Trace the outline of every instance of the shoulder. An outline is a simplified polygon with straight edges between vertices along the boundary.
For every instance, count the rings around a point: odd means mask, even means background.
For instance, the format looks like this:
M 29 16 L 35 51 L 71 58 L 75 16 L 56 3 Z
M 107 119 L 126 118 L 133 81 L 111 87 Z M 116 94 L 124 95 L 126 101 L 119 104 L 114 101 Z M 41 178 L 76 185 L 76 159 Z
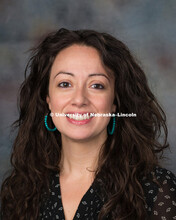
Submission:
M 172 172 L 164 168 L 156 166 L 153 172 L 154 176 L 155 175 L 159 182 L 163 182 L 161 183 L 166 184 L 168 182 L 173 183 L 175 186 L 176 177 Z
M 146 207 L 149 212 L 152 212 L 156 206 L 162 208 L 165 204 L 169 204 L 176 208 L 176 176 L 170 171 L 164 168 L 158 166 L 153 169 L 153 170 L 148 176 L 143 178 L 141 182 L 144 191 L 144 195 L 146 202 Z
M 153 169 L 153 171 L 151 172 L 141 180 L 142 185 L 144 189 L 144 190 L 153 186 L 154 188 L 156 187 L 157 189 L 161 187 L 164 187 L 164 185 L 169 185 L 175 187 L 176 187 L 176 176 L 170 171 L 164 168 L 157 166 Z

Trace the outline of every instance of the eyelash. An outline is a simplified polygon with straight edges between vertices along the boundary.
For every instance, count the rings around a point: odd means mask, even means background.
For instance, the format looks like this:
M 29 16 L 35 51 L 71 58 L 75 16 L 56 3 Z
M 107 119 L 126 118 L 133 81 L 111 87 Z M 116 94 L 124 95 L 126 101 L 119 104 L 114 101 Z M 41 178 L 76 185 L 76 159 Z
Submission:
M 71 87 L 69 86 L 71 85 L 67 86 L 69 85 L 67 84 L 71 84 L 67 82 L 62 82 L 58 84 L 58 87 L 65 88 Z M 91 86 L 95 86 L 92 88 L 98 89 L 104 89 L 104 86 L 102 84 L 96 83 Z M 66 84 L 68 85 L 66 86 L 64 86 L 64 84 Z M 99 88 L 97 88 L 97 84 L 98 86 Z M 96 88 L 95 87 L 96 84 Z M 61 87 L 61 85 L 62 85 L 62 86 Z M 100 88 L 100 87 L 101 87 L 102 88 Z
M 96 85 L 96 86 L 99 85 L 97 86 L 102 88 L 95 88 L 98 89 L 104 89 L 104 86 L 102 84 L 96 83 L 97 84 L 93 84 L 93 86 Z
M 58 87 L 61 87 L 61 88 L 67 88 L 68 86 L 61 86 L 61 83 L 62 85 L 67 84 L 67 85 L 71 83 L 68 83 L 68 82 L 62 82 L 58 84 Z M 71 87 L 69 86 L 69 87 Z

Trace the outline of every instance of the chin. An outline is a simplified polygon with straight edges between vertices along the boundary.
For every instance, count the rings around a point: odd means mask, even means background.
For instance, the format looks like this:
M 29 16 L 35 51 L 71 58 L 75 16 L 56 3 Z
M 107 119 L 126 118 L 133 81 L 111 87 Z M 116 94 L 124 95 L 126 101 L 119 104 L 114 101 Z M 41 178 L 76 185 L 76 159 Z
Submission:
M 93 135 L 90 135 L 89 133 L 89 135 L 84 133 L 83 135 L 83 133 L 77 134 L 79 133 L 73 134 L 75 133 L 69 134 L 65 134 L 67 133 L 63 134 L 62 132 L 62 135 L 66 137 L 68 139 L 75 141 L 82 142 L 87 141 L 93 138 Z

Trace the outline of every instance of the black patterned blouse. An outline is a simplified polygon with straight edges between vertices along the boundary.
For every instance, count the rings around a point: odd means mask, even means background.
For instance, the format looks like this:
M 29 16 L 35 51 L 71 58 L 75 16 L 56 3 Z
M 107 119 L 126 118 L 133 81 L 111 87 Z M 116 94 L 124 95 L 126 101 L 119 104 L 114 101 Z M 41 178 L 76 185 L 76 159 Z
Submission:
M 176 219 L 176 178 L 173 173 L 163 168 L 157 167 L 156 168 L 153 173 L 156 177 L 160 184 L 160 188 L 159 186 L 145 178 L 144 177 L 141 183 L 143 187 L 145 196 L 147 213 L 148 213 L 149 219 L 158 220 L 169 220 Z M 42 202 L 40 212 L 40 220 L 46 220 L 44 219 L 55 220 L 65 220 L 63 207 L 62 203 L 60 186 L 59 179 L 59 174 L 55 172 L 52 176 L 51 185 L 49 190 L 50 192 L 50 196 Z M 98 215 L 104 203 L 98 195 L 98 189 L 94 182 L 93 183 L 83 197 L 74 216 L 73 220 L 98 220 Z

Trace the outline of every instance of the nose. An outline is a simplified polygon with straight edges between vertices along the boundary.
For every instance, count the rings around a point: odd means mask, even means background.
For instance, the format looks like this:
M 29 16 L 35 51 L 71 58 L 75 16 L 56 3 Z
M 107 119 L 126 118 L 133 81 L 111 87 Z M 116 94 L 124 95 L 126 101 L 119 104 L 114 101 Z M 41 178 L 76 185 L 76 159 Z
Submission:
M 80 108 L 80 107 L 88 105 L 89 102 L 85 86 L 81 86 L 77 88 L 76 87 L 74 92 L 73 94 L 72 101 L 72 105 Z

